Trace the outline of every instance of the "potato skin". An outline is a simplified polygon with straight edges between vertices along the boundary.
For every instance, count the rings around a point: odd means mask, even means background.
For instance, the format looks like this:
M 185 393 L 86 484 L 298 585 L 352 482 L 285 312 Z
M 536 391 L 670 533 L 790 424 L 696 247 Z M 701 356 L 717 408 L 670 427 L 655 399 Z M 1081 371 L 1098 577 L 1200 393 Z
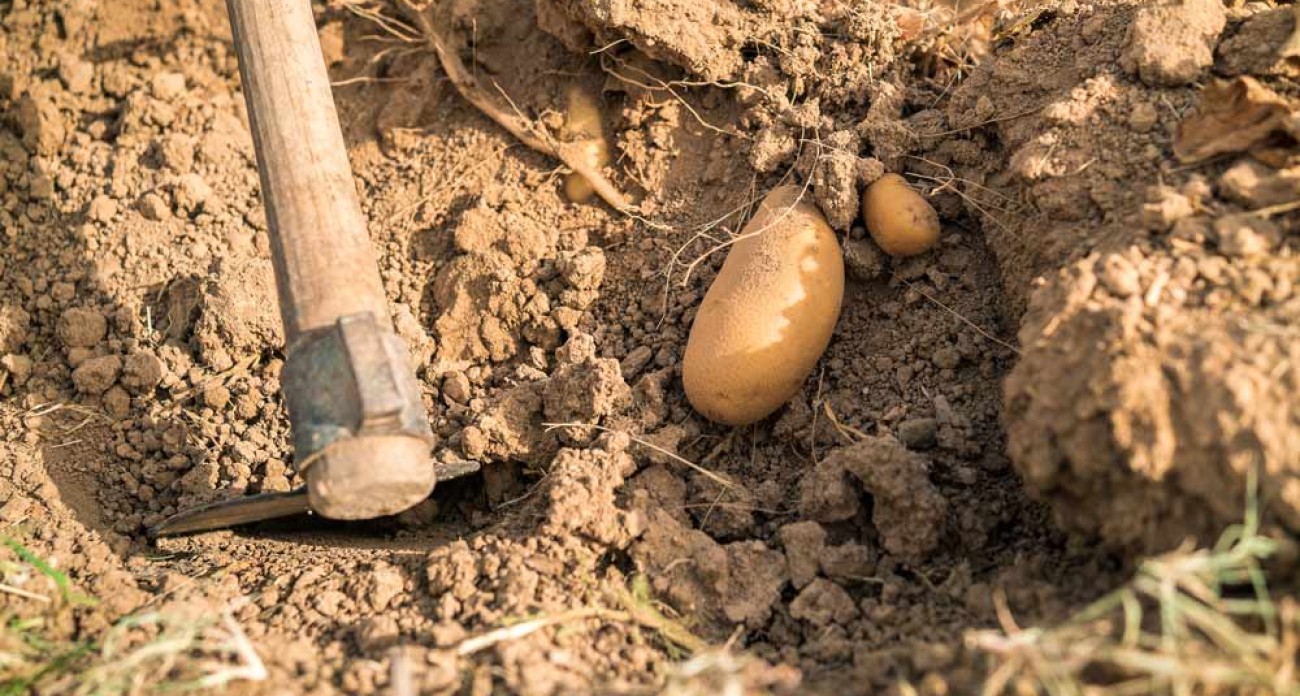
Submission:
M 561 136 L 567 141 L 582 143 L 582 158 L 594 168 L 604 167 L 610 160 L 608 143 L 604 135 L 600 108 L 593 94 L 574 84 L 567 90 L 566 119 Z M 587 202 L 595 192 L 588 179 L 575 172 L 567 176 L 564 183 L 565 196 L 573 203 Z
M 940 232 L 940 221 L 934 208 L 900 175 L 890 173 L 881 177 L 867 187 L 862 198 L 862 213 L 867 230 L 880 248 L 891 256 L 904 257 L 919 255 L 931 249 L 938 240 Z
M 741 240 L 733 244 L 722 267 L 700 305 L 691 328 L 682 364 L 682 379 L 687 398 L 696 410 L 714 422 L 735 426 L 756 422 L 780 408 L 797 393 L 828 345 L 841 308 L 844 286 L 844 264 L 837 238 L 817 206 L 800 200 L 801 188 L 786 186 L 771 190 L 743 231 Z

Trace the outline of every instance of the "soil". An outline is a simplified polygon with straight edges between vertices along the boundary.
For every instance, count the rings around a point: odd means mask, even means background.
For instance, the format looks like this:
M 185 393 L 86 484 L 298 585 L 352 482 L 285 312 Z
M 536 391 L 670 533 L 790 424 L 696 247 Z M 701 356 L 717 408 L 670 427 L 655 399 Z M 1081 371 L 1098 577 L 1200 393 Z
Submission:
M 307 518 L 148 543 L 142 530 L 188 505 L 298 485 L 279 383 L 284 351 L 254 155 L 223 2 L 127 0 L 110 4 L 15 2 L 0 10 L 0 531 L 64 571 L 98 605 L 78 607 L 51 628 L 56 637 L 90 640 L 139 610 L 229 612 L 270 669 L 268 680 L 238 685 L 249 693 L 377 693 L 406 669 L 423 693 L 641 693 L 684 678 L 679 661 L 701 641 L 731 650 L 694 677 L 697 689 L 739 679 L 754 693 L 871 692 L 907 680 L 932 695 L 979 690 L 985 664 L 961 644 L 965 630 L 995 626 L 998 597 L 1022 626 L 1053 620 L 1114 586 L 1138 554 L 1213 535 L 1241 517 L 1250 472 L 1258 472 L 1267 529 L 1285 538 L 1300 531 L 1300 383 L 1298 215 L 1284 208 L 1297 194 L 1294 118 L 1209 158 L 1183 162 L 1174 154 L 1210 80 L 1250 77 L 1293 106 L 1295 66 L 1275 56 L 1294 28 L 1291 9 L 1194 0 L 1165 4 L 1100 0 L 1029 3 L 943 31 L 917 30 L 915 11 L 882 3 L 700 0 L 446 0 L 438 16 L 466 64 L 539 127 L 561 130 L 571 88 L 598 94 L 614 158 L 604 172 L 638 203 L 639 219 L 565 196 L 567 170 L 515 140 L 460 96 L 399 6 L 315 3 L 321 41 L 395 324 L 412 352 L 443 459 L 481 462 L 482 474 L 442 486 L 428 502 L 393 518 L 350 524 Z M 771 419 L 734 431 L 706 422 L 684 400 L 678 367 L 694 311 L 726 253 L 710 249 L 739 229 L 762 193 L 789 180 L 803 185 L 839 232 L 850 276 L 835 339 L 801 393 Z M 887 171 L 903 173 L 932 200 L 945 224 L 938 248 L 913 260 L 888 259 L 857 221 L 858 190 Z M 541 616 L 557 623 L 469 650 L 464 640 Z M 37 600 L 0 592 L 0 615 L 31 616 L 46 610 Z M 54 592 L 44 578 L 4 578 L 34 593 Z

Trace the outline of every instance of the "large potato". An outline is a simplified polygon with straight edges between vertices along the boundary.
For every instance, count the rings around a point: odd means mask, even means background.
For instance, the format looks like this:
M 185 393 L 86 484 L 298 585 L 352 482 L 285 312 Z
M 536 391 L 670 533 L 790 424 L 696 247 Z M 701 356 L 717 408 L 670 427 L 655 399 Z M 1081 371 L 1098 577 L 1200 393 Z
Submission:
M 775 411 L 796 394 L 827 347 L 840 312 L 844 285 L 843 257 L 835 235 L 816 206 L 800 199 L 800 188 L 786 185 L 770 192 L 731 250 L 698 310 L 688 340 L 682 367 L 685 392 L 694 408 L 712 421 L 730 425 L 754 423 Z

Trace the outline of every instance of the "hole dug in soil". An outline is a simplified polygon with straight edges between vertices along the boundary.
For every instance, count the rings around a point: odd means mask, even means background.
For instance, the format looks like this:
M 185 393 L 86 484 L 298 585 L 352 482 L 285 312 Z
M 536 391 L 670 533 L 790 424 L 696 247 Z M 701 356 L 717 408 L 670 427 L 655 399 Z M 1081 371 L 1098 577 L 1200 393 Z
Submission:
M 98 604 L 62 602 L 60 583 L 17 556 L 0 558 L 2 616 L 33 619 L 45 645 L 95 648 L 40 677 L 47 692 L 69 692 L 122 661 L 102 649 L 127 616 L 228 612 L 267 671 L 254 692 L 381 692 L 410 676 L 417 693 L 686 693 L 742 684 L 755 693 L 865 693 L 908 685 L 932 695 L 979 690 L 992 665 L 962 641 L 972 629 L 1053 624 L 1122 582 L 1141 557 L 1194 537 L 1205 543 L 1241 517 L 1248 473 L 1257 470 L 1263 527 L 1291 554 L 1300 430 L 1296 281 L 1295 144 L 1285 125 L 1207 160 L 1179 162 L 1174 143 L 1210 79 L 1256 78 L 1292 114 L 1292 65 L 1275 57 L 1295 26 L 1289 8 L 1225 7 L 1214 1 L 1018 3 L 952 15 L 863 2 L 447 0 L 425 14 L 481 86 L 536 128 L 562 133 L 570 88 L 596 95 L 613 158 L 603 174 L 636 204 L 636 216 L 568 200 L 559 162 L 522 144 L 460 96 L 407 3 L 316 3 L 319 34 L 395 323 L 411 350 L 442 453 L 482 463 L 482 475 L 444 485 L 429 502 L 395 518 L 353 525 L 297 520 L 146 544 L 141 530 L 186 505 L 296 485 L 279 384 L 283 345 L 253 150 L 222 2 L 123 2 L 110 7 L 25 5 L 3 11 L 0 213 L 0 533 L 47 562 Z M 721 428 L 694 414 L 681 391 L 679 364 L 695 310 L 726 253 L 704 254 L 737 233 L 762 195 L 780 182 L 802 184 L 836 229 L 849 271 L 843 309 L 830 347 L 800 393 L 771 419 L 740 429 Z M 936 249 L 910 261 L 887 258 L 857 217 L 861 187 L 888 171 L 903 174 L 934 204 L 945 224 Z M 244 652 L 194 650 L 137 665 L 148 680 L 186 681 L 249 662 Z M 26 651 L 16 675 L 35 674 L 47 653 Z M 122 644 L 138 647 L 157 637 L 142 628 Z

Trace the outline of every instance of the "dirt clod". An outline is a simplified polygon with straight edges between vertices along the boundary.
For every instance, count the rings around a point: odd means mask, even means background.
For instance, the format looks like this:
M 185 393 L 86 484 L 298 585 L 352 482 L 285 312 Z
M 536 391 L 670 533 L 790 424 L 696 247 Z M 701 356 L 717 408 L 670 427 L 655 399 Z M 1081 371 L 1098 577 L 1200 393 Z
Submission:
M 872 523 L 880 534 L 886 550 L 905 558 L 915 559 L 923 557 L 938 546 L 946 526 L 948 503 L 930 482 L 927 461 L 908 450 L 897 440 L 890 437 L 868 438 L 856 444 L 835 450 L 824 462 L 828 468 L 835 468 L 852 473 L 872 497 Z
M 1125 68 L 1151 86 L 1177 86 L 1192 83 L 1212 64 L 1215 44 L 1226 23 L 1226 14 L 1222 3 L 1217 0 L 1174 0 L 1139 8 L 1134 18 L 1127 49 L 1121 59 Z
M 64 312 L 59 319 L 57 331 L 64 345 L 69 348 L 88 348 L 96 346 L 107 335 L 108 325 L 106 317 L 97 310 L 84 308 L 72 308 Z
M 825 579 L 817 578 L 801 591 L 790 605 L 790 614 L 793 618 L 806 621 L 816 627 L 823 628 L 833 623 L 851 624 L 858 614 L 858 610 L 848 593 L 840 586 Z
M 85 359 L 73 372 L 72 377 L 73 383 L 80 392 L 92 395 L 98 395 L 108 390 L 117 380 L 122 368 L 122 359 L 115 355 L 105 356 Z
M 818 572 L 827 533 L 820 524 L 810 521 L 804 521 L 789 524 L 779 528 L 777 535 L 786 554 L 786 563 L 792 585 L 796 588 L 803 588 L 816 577 Z

